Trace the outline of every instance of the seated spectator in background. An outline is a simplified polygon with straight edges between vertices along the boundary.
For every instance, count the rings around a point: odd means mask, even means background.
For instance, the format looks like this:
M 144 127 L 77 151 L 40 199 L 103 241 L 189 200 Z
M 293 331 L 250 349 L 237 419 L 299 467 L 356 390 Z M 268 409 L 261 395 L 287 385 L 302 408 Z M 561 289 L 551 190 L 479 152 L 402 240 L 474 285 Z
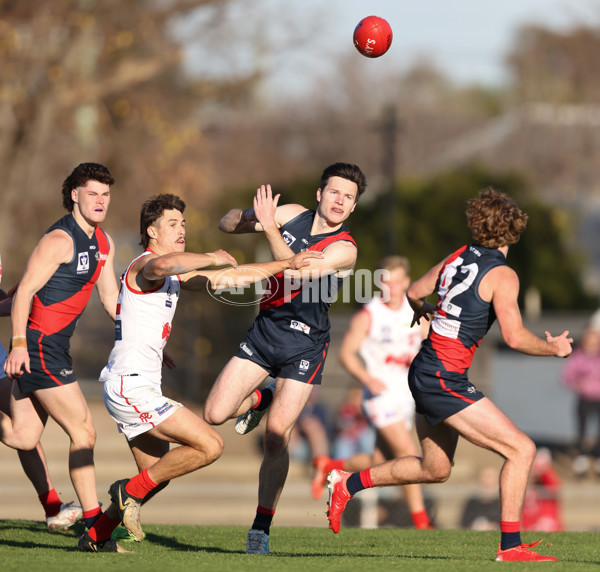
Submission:
M 562 514 L 560 499 L 561 480 L 553 466 L 551 454 L 547 448 L 539 448 L 531 470 L 529 484 L 525 498 L 522 519 L 522 530 L 531 530 L 549 532 L 563 531 Z
M 576 410 L 577 430 L 577 440 L 576 445 L 577 455 L 573 462 L 573 468 L 576 475 L 580 477 L 586 476 L 590 465 L 589 454 L 595 458 L 595 470 L 600 475 L 600 331 L 592 327 L 588 327 L 583 334 L 580 346 L 576 348 L 566 361 L 562 373 L 563 383 L 577 394 Z M 589 421 L 592 417 L 596 418 L 597 425 L 595 442 L 592 447 L 586 447 L 586 432 Z
M 498 491 L 499 470 L 494 467 L 489 466 L 482 469 L 479 476 L 479 489 L 477 494 L 467 499 L 461 518 L 461 528 L 475 530 L 498 530 L 500 519 L 500 505 Z
M 362 410 L 362 388 L 358 387 L 352 387 L 348 392 L 347 398 L 340 406 L 337 413 L 336 434 L 333 445 L 333 458 L 347 458 L 359 453 L 363 453 L 369 458 L 374 447 L 375 441 L 375 431 L 370 425 Z
M 307 404 L 300 415 L 292 432 L 290 443 L 290 452 L 292 457 L 305 462 L 313 462 L 316 457 L 323 456 L 328 456 L 330 452 L 330 444 L 331 430 L 328 412 L 326 406 L 318 400 L 319 390 L 318 385 L 310 396 Z

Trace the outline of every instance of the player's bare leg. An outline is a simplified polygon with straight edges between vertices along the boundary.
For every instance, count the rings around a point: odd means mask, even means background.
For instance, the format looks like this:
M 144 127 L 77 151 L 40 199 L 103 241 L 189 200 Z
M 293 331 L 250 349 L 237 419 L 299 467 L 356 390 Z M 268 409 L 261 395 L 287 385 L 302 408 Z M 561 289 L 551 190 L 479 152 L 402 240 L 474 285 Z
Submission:
M 379 451 L 382 457 L 380 461 L 374 454 L 374 462 L 383 462 L 383 460 L 417 455 L 417 450 L 410 433 L 402 420 L 378 429 L 377 434 L 377 445 L 375 453 Z M 426 512 L 426 509 L 421 484 L 410 484 L 403 486 L 404 495 L 415 527 L 420 528 L 431 528 L 431 524 Z
M 204 420 L 211 425 L 219 425 L 244 413 L 259 401 L 254 391 L 266 378 L 269 374 L 263 368 L 253 362 L 233 356 L 219 375 L 212 388 L 206 401 L 204 409 Z
M 69 469 L 71 480 L 84 512 L 95 509 L 99 506 L 96 490 L 96 483 L 93 450 L 96 439 L 96 435 L 90 410 L 77 381 L 61 387 L 41 389 L 34 391 L 35 396 L 49 414 L 63 429 L 69 436 L 70 440 L 69 457 Z
M 23 394 L 20 390 L 17 382 L 13 380 L 10 397 L 10 415 L 0 410 L 0 438 L 4 444 L 12 448 L 23 450 L 33 450 L 39 442 L 49 415 L 36 398 L 29 394 Z

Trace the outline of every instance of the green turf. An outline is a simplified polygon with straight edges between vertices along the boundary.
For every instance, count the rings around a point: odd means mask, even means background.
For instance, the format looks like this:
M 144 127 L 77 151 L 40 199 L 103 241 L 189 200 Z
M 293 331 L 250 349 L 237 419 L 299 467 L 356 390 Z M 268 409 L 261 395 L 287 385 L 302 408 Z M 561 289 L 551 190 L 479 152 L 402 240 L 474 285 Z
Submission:
M 539 552 L 559 557 L 558 563 L 495 563 L 494 559 L 499 535 L 495 532 L 480 532 L 457 530 L 422 531 L 402 529 L 385 529 L 377 530 L 343 529 L 337 536 L 325 528 L 273 527 L 270 540 L 272 553 L 268 555 L 246 555 L 244 551 L 247 528 L 238 526 L 187 526 L 145 525 L 146 539 L 143 543 L 122 542 L 121 546 L 134 552 L 127 554 L 94 554 L 78 552 L 76 548 L 78 537 L 84 531 L 80 527 L 67 532 L 50 532 L 42 522 L 0 520 L 0 571 L 91 571 L 168 572 L 182 570 L 263 572 L 284 570 L 294 572 L 323 571 L 364 572 L 388 570 L 461 572 L 505 568 L 524 570 L 544 568 L 569 571 L 600 570 L 600 533 L 593 532 L 571 533 L 523 533 L 523 542 L 529 542 L 544 537 L 545 541 L 538 548 Z

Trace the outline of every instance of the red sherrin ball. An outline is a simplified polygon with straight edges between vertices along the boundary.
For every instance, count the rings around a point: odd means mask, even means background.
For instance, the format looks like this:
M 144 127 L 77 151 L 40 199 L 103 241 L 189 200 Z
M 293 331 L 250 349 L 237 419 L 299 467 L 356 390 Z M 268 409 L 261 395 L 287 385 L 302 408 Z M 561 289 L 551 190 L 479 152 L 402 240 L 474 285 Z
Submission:
M 389 24 L 385 19 L 375 16 L 369 16 L 362 19 L 355 28 L 353 38 L 356 49 L 363 55 L 370 58 L 374 58 L 379 57 L 387 52 L 392 42 L 393 36 L 392 30 Z

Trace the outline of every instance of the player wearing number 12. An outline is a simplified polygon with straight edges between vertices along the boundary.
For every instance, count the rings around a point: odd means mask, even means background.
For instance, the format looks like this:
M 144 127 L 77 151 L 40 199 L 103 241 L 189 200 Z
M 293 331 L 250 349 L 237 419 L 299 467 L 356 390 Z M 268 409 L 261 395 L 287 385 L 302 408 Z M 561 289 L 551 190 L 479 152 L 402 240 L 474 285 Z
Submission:
M 449 478 L 459 435 L 478 446 L 494 451 L 505 459 L 500 475 L 501 542 L 496 555 L 496 561 L 553 561 L 555 557 L 541 555 L 530 549 L 536 544 L 521 544 L 520 523 L 528 477 L 535 455 L 535 444 L 511 420 L 469 381 L 468 372 L 475 350 L 493 322 L 497 318 L 503 340 L 513 349 L 529 355 L 567 357 L 571 352 L 572 340 L 566 331 L 554 338 L 547 331 L 543 340 L 524 327 L 517 302 L 519 287 L 518 275 L 505 264 L 509 246 L 516 243 L 525 229 L 527 218 L 508 195 L 488 187 L 468 203 L 467 220 L 473 236 L 473 243 L 462 247 L 429 270 L 426 274 L 410 286 L 407 295 L 414 312 L 413 324 L 433 313 L 429 334 L 409 369 L 409 386 L 416 403 L 416 425 L 423 457 L 409 456 L 401 457 L 353 474 L 335 470 L 329 474 L 330 491 L 328 517 L 332 531 L 339 532 L 341 515 L 348 500 L 356 493 L 368 487 L 443 482 Z M 424 300 L 437 290 L 436 308 Z

